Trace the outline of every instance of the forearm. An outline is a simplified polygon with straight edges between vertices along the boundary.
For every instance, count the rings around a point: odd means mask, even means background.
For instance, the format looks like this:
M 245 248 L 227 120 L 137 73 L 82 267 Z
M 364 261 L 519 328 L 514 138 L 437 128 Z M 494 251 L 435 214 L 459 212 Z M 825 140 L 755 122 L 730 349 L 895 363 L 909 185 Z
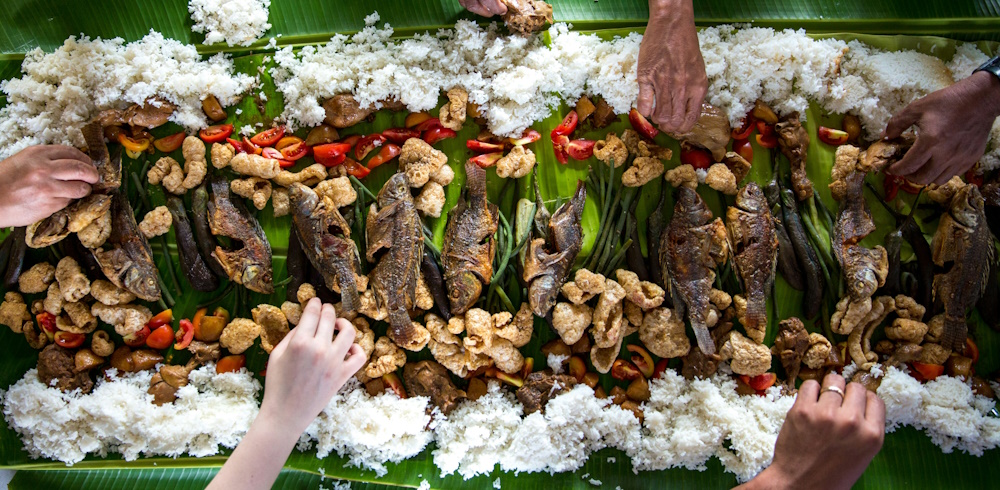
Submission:
M 649 0 L 649 16 L 650 22 L 657 22 L 684 21 L 694 25 L 693 3 L 693 0 Z
M 207 488 L 215 490 L 238 488 L 245 490 L 271 488 L 298 439 L 301 432 L 290 429 L 277 418 L 269 415 L 262 411 L 254 421 L 244 438 Z

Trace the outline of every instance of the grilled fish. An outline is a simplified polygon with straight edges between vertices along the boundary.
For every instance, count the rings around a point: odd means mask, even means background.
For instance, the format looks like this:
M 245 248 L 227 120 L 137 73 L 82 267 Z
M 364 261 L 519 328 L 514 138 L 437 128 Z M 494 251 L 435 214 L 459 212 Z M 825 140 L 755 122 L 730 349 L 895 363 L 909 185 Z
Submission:
M 700 350 L 707 355 L 715 354 L 716 349 L 706 322 L 710 307 L 709 296 L 716 276 L 714 268 L 725 261 L 728 254 L 725 226 L 719 218 L 712 220 L 713 215 L 696 191 L 681 186 L 672 220 L 661 236 L 660 252 L 664 278 L 670 277 L 670 289 L 675 309 L 682 316 L 686 307 L 689 320 L 695 332 Z
M 863 181 L 865 174 L 861 172 L 854 172 L 842 178 L 845 183 L 845 193 L 840 202 L 840 208 L 833 232 L 834 252 L 842 268 L 848 292 L 854 301 L 862 301 L 872 296 L 878 288 L 883 286 L 888 272 L 888 258 L 886 250 L 881 245 L 869 250 L 858 243 L 876 229 L 863 194 Z
M 150 246 L 146 238 L 140 231 L 134 217 L 133 210 L 127 199 L 119 190 L 112 195 L 111 212 L 112 231 L 104 245 L 94 251 L 94 256 L 105 275 L 112 283 L 131 292 L 141 299 L 148 301 L 156 301 L 160 299 L 161 292 L 157 278 L 158 270 L 153 260 Z
M 231 199 L 229 182 L 223 177 L 216 175 L 211 178 L 210 187 L 210 200 L 208 204 L 208 220 L 212 235 L 228 237 L 233 241 L 236 249 L 229 251 L 218 245 L 212 254 L 232 280 L 255 292 L 269 294 L 273 292 L 271 247 L 258 221 L 249 214 L 242 201 Z
M 772 287 L 776 268 L 779 245 L 773 218 L 761 188 L 755 182 L 751 182 L 740 190 L 736 197 L 735 205 L 727 209 L 727 229 L 735 267 L 742 283 L 747 302 L 747 308 L 744 327 L 749 337 L 759 344 L 763 342 L 767 326 L 766 299 Z
M 993 240 L 987 226 L 984 211 L 984 199 L 975 185 L 967 184 L 959 190 L 952 199 L 949 211 L 942 216 L 932 241 L 933 259 L 936 266 L 944 268 L 945 272 L 936 275 L 933 283 L 935 295 L 945 306 L 945 324 L 941 344 L 945 348 L 957 350 L 964 348 L 967 333 L 966 312 L 981 296 L 987 283 L 987 276 L 993 256 Z
M 486 180 L 485 170 L 470 162 L 466 162 L 465 166 L 467 178 L 464 195 L 449 215 L 441 255 L 441 259 L 444 270 L 443 275 L 447 288 L 451 314 L 461 315 L 474 305 L 481 295 L 483 286 L 489 284 L 493 274 L 493 263 L 496 249 L 495 236 L 499 223 L 499 211 L 497 206 L 487 201 Z
M 113 155 L 110 154 L 104 140 L 103 126 L 100 121 L 96 120 L 84 126 L 81 130 L 87 145 L 88 155 L 100 174 L 100 181 L 93 186 L 93 192 L 98 193 L 103 193 L 115 190 L 121 186 L 122 178 L 121 147 L 118 147 Z
M 586 198 L 586 188 L 583 181 L 578 181 L 578 186 L 572 199 L 560 207 L 549 219 L 547 232 L 548 238 L 533 238 L 523 266 L 523 277 L 528 286 L 529 303 L 534 314 L 540 317 L 546 317 L 554 306 L 559 292 L 568 277 L 571 268 L 582 247 L 583 234 L 581 220 Z
M 379 192 L 375 203 L 371 205 L 366 224 L 366 255 L 368 262 L 378 262 L 371 274 L 371 283 L 377 302 L 387 309 L 390 326 L 388 336 L 399 345 L 409 345 L 417 333 L 413 328 L 408 312 L 414 303 L 424 247 L 421 221 L 416 209 L 405 174 L 397 173 L 390 178 Z
M 806 164 L 807 151 L 810 141 L 808 131 L 801 125 L 798 112 L 793 112 L 776 124 L 775 129 L 778 138 L 778 142 L 781 152 L 790 161 L 792 186 L 795 192 L 796 198 L 801 201 L 811 198 L 814 192 L 813 185 L 807 175 Z
M 342 307 L 339 313 L 346 318 L 351 319 L 355 316 L 360 305 L 356 276 L 361 270 L 360 257 L 355 243 L 350 237 L 350 228 L 331 199 L 325 196 L 321 197 L 308 187 L 296 182 L 290 189 L 290 198 L 293 210 L 293 221 L 305 255 L 321 274 L 328 288 L 341 294 Z

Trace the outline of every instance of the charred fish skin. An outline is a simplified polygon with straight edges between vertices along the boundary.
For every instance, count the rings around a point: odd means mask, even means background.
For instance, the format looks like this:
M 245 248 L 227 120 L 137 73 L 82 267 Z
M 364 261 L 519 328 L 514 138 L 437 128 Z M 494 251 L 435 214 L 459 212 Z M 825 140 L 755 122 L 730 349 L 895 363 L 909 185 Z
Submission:
M 210 199 L 208 205 L 209 225 L 214 236 L 224 236 L 242 243 L 242 249 L 228 251 L 218 245 L 212 255 L 220 264 L 232 280 L 255 292 L 269 295 L 273 292 L 271 247 L 258 221 L 251 216 L 241 201 L 231 199 L 228 180 L 220 176 L 213 176 L 210 185 Z
M 92 187 L 94 193 L 103 193 L 115 190 L 121 186 L 122 176 L 121 147 L 117 148 L 114 154 L 110 154 L 104 140 L 103 125 L 100 120 L 94 120 L 81 129 L 88 151 L 88 155 L 100 174 L 100 181 Z
M 387 307 L 390 326 L 389 337 L 399 345 L 409 344 L 415 334 L 408 312 L 413 305 L 424 248 L 422 224 L 414 203 L 405 174 L 399 172 L 389 179 L 380 191 L 368 214 L 366 226 L 366 257 L 369 262 L 377 263 L 371 274 L 370 283 L 379 304 Z
M 290 196 L 293 212 L 293 222 L 305 255 L 317 270 L 321 273 L 328 288 L 340 292 L 342 304 L 340 314 L 346 318 L 351 319 L 356 315 L 360 305 L 360 299 L 357 290 L 356 275 L 361 271 L 359 254 L 355 243 L 350 238 L 350 228 L 330 198 L 318 196 L 312 189 L 296 182 L 290 189 Z
M 145 236 L 141 233 L 135 220 L 132 208 L 127 199 L 119 190 L 112 195 L 111 213 L 112 231 L 104 245 L 94 251 L 94 256 L 108 280 L 117 286 L 126 289 L 145 301 L 159 301 L 161 293 L 157 279 L 158 269 L 153 261 L 151 248 Z
M 725 228 L 720 219 L 712 221 L 713 215 L 696 191 L 681 186 L 672 220 L 661 236 L 660 254 L 664 270 L 663 277 L 669 277 L 671 294 L 674 298 L 674 306 L 681 315 L 686 310 L 700 349 L 706 356 L 716 353 L 715 344 L 708 330 L 707 319 L 709 308 L 709 297 L 715 278 L 715 266 L 726 259 L 727 249 L 725 241 Z
M 756 183 L 751 182 L 737 193 L 735 205 L 727 209 L 727 228 L 734 265 L 743 285 L 747 303 L 747 309 L 744 327 L 750 338 L 759 343 L 763 342 L 767 326 L 766 299 L 771 289 L 777 264 L 778 240 L 773 220 L 767 202 L 761 189 Z
M 531 241 L 524 265 L 523 277 L 528 286 L 529 303 L 534 314 L 546 318 L 555 305 L 560 289 L 567 279 L 574 262 L 582 247 L 582 230 L 581 219 L 586 199 L 586 189 L 583 181 L 579 181 L 573 198 L 558 209 L 550 218 L 547 231 L 548 239 L 536 238 Z
M 499 211 L 497 206 L 487 201 L 486 180 L 486 171 L 469 161 L 465 166 L 467 178 L 465 188 L 465 194 L 450 213 L 446 228 L 441 255 L 444 280 L 447 288 L 451 314 L 459 315 L 463 314 L 474 305 L 480 296 L 484 285 L 488 285 L 492 278 L 496 246 L 494 237 L 499 225 Z
M 932 242 L 934 263 L 939 267 L 946 267 L 946 271 L 934 277 L 934 294 L 943 304 L 945 311 L 945 322 L 941 345 L 947 349 L 963 350 L 968 332 L 966 313 L 978 300 L 987 284 L 987 278 L 994 253 L 993 237 L 989 231 L 984 212 L 984 199 L 975 185 L 968 184 L 956 193 L 951 202 L 949 211 L 942 216 Z

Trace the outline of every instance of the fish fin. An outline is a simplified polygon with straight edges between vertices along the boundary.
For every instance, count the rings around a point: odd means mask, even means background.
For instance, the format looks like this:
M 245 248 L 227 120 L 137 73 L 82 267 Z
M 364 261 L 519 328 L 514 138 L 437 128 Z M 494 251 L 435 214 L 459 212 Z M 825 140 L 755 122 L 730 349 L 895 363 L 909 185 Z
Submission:
M 704 326 L 698 326 L 693 328 L 695 333 L 699 349 L 706 355 L 711 355 L 715 354 L 716 350 L 714 342 L 708 329 Z

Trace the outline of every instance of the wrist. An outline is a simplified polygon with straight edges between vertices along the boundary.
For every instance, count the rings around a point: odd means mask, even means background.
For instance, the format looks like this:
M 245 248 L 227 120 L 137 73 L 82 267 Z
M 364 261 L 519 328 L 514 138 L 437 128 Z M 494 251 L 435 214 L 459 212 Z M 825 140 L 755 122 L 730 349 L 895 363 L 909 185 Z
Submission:
M 693 0 L 649 0 L 649 18 L 651 21 L 662 20 L 678 20 L 686 18 L 693 22 Z
M 975 86 L 978 92 L 983 95 L 983 103 L 990 109 L 990 113 L 995 117 L 1000 116 L 1000 78 L 995 74 L 989 71 L 978 71 L 969 76 L 970 80 Z
M 259 427 L 262 431 L 266 432 L 269 438 L 280 440 L 286 440 L 297 441 L 308 425 L 310 421 L 303 423 L 293 416 L 289 416 L 281 410 L 274 408 L 266 402 L 262 404 L 261 409 L 254 421 L 252 427 Z

